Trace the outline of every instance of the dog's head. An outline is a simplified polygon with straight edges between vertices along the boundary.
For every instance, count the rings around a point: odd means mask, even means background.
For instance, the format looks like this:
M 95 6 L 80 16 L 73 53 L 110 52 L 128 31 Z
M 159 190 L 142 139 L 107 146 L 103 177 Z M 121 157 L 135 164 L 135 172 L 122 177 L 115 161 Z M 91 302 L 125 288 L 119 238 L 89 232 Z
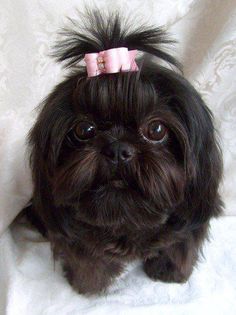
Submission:
M 187 220 L 198 221 L 207 220 L 213 213 L 211 207 L 216 198 L 219 180 L 221 175 L 221 162 L 215 139 L 211 115 L 198 93 L 179 73 L 179 64 L 175 59 L 160 48 L 160 44 L 171 43 L 160 28 L 140 28 L 131 33 L 121 30 L 119 16 L 104 18 L 98 13 L 90 13 L 90 26 L 86 28 L 88 34 L 73 31 L 65 33 L 66 39 L 57 46 L 57 61 L 64 61 L 67 66 L 72 68 L 72 72 L 62 83 L 58 85 L 45 101 L 38 119 L 31 132 L 30 141 L 32 148 L 32 166 L 35 186 L 34 201 L 44 221 L 59 222 L 61 218 L 72 216 L 94 225 L 119 225 L 127 223 L 139 227 L 162 224 L 174 213 Z M 88 79 L 85 67 L 76 65 L 87 53 L 100 51 L 115 47 L 126 47 L 144 52 L 144 55 L 136 60 L 140 71 L 103 74 Z M 160 58 L 175 67 L 176 71 L 157 64 L 154 58 Z

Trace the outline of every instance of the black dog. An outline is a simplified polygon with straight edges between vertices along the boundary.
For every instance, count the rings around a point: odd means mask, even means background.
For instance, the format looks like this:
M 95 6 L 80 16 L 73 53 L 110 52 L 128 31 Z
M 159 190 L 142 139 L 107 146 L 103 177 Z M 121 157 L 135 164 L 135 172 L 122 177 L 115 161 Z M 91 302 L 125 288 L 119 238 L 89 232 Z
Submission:
M 222 203 L 218 194 L 218 187 L 222 172 L 221 154 L 216 140 L 211 113 L 197 92 L 181 74 L 179 63 L 161 48 L 161 44 L 172 43 L 161 28 L 140 27 L 132 32 L 126 27 L 122 29 L 119 14 L 104 17 L 98 12 L 90 12 L 87 25 L 82 25 L 87 32 L 79 30 L 64 31 L 65 38 L 57 46 L 56 57 L 59 62 L 63 62 L 72 71 L 65 80 L 56 87 L 44 102 L 39 117 L 30 134 L 31 161 L 34 184 L 32 207 L 27 215 L 38 225 L 51 242 L 54 255 L 61 258 L 67 278 L 72 286 L 80 293 L 98 293 L 104 291 L 121 271 L 127 262 L 137 258 L 142 259 L 145 272 L 151 279 L 172 282 L 183 282 L 188 279 L 198 258 L 198 253 L 207 234 L 210 218 L 218 216 L 222 211 Z M 94 53 L 117 47 L 126 47 L 130 50 L 135 49 L 145 54 L 136 60 L 139 71 L 125 71 L 88 77 L 85 67 L 77 64 L 88 53 Z M 175 71 L 156 63 L 160 59 L 173 67 Z

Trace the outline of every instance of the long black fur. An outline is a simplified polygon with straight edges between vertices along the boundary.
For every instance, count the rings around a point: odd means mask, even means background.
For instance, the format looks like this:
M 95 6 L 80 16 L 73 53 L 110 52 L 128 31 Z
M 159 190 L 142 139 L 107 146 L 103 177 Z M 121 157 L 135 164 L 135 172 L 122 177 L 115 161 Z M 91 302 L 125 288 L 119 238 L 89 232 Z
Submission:
M 82 20 L 82 27 L 78 28 L 77 22 L 73 22 L 75 28 L 61 32 L 65 39 L 57 43 L 54 55 L 58 62 L 62 62 L 72 72 L 50 94 L 44 101 L 37 121 L 30 133 L 29 139 L 34 187 L 32 209 L 28 211 L 28 216 L 39 222 L 45 229 L 55 255 L 61 259 L 68 279 L 74 288 L 80 293 L 99 293 L 108 287 L 113 280 L 122 270 L 125 263 L 138 257 L 144 261 L 144 269 L 149 277 L 166 281 L 182 282 L 188 279 L 197 260 L 201 245 L 207 234 L 210 219 L 221 214 L 223 206 L 217 191 L 222 174 L 221 153 L 216 138 L 212 115 L 199 94 L 181 73 L 181 67 L 178 61 L 164 50 L 161 46 L 173 43 L 161 28 L 150 28 L 143 25 L 132 31 L 130 26 L 123 27 L 119 14 L 104 16 L 98 11 L 88 13 L 87 21 Z M 88 78 L 85 67 L 78 64 L 87 53 L 100 51 L 117 47 L 126 47 L 145 53 L 137 61 L 139 71 L 103 75 Z M 114 170 L 102 153 L 104 148 L 115 141 L 124 141 L 134 148 L 135 156 L 130 162 L 119 166 Z M 168 129 L 168 138 L 162 143 L 152 143 L 145 140 L 140 133 L 140 128 L 155 118 L 160 119 Z M 92 121 L 99 129 L 96 137 L 86 142 L 75 140 L 75 128 L 80 120 Z M 176 69 L 158 64 L 161 59 Z M 114 185 L 113 179 L 119 180 L 119 186 Z

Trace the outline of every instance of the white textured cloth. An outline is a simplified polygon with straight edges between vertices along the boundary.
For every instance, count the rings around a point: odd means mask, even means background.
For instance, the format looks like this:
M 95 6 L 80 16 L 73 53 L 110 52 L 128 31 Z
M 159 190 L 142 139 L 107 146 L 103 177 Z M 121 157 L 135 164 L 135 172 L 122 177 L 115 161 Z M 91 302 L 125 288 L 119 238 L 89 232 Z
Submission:
M 50 90 L 53 85 L 60 80 L 62 73 L 60 66 L 55 64 L 49 57 L 50 49 L 56 37 L 56 32 L 65 22 L 67 16 L 75 16 L 75 8 L 81 9 L 83 0 L 40 0 L 36 1 L 18 0 L 1 0 L 0 9 L 0 235 L 4 233 L 0 239 L 0 314 L 18 315 L 51 314 L 157 314 L 157 310 L 162 314 L 236 314 L 235 303 L 235 265 L 236 218 L 225 218 L 214 224 L 213 233 L 216 240 L 205 247 L 206 259 L 195 272 L 190 281 L 184 285 L 167 285 L 160 283 L 155 284 L 146 278 L 138 266 L 132 267 L 119 283 L 117 289 L 113 289 L 109 297 L 88 300 L 75 294 L 59 274 L 57 268 L 54 274 L 48 244 L 34 243 L 21 240 L 26 232 L 20 229 L 13 232 L 7 228 L 17 214 L 29 200 L 32 192 L 32 184 L 25 147 L 26 135 L 37 113 L 34 109 Z M 236 73 L 236 0 L 144 0 L 120 1 L 97 0 L 96 5 L 102 10 L 111 6 L 146 20 L 155 25 L 165 25 L 167 29 L 179 43 L 173 53 L 178 57 L 183 64 L 186 76 L 201 93 L 204 99 L 215 115 L 216 125 L 220 135 L 224 157 L 224 182 L 221 189 L 226 208 L 226 215 L 236 215 Z
M 183 284 L 167 284 L 160 282 L 154 282 L 148 278 L 142 270 L 140 261 L 129 265 L 126 271 L 109 290 L 107 296 L 86 298 L 74 292 L 62 275 L 59 264 L 54 265 L 51 256 L 49 244 L 45 242 L 37 242 L 37 233 L 18 225 L 5 232 L 0 240 L 0 314 L 15 315 L 83 315 L 112 315 L 146 315 L 174 315 L 236 315 L 236 217 L 226 217 L 212 222 L 211 235 L 211 243 L 206 243 L 203 251 L 205 258 L 201 260 L 187 283 Z

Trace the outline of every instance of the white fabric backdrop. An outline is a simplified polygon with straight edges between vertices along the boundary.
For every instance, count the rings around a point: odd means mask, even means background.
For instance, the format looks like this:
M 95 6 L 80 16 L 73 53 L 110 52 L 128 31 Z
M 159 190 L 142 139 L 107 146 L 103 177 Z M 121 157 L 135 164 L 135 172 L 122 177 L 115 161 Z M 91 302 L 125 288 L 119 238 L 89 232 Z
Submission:
M 31 179 L 27 158 L 25 158 L 25 141 L 26 135 L 37 113 L 34 109 L 55 83 L 59 81 L 62 75 L 60 66 L 55 64 L 48 56 L 58 30 L 64 23 L 67 16 L 75 16 L 75 8 L 82 8 L 83 1 L 77 0 L 0 0 L 0 235 L 30 198 L 32 187 Z M 219 131 L 224 155 L 224 182 L 221 189 L 226 208 L 226 215 L 236 214 L 236 89 L 236 0 L 230 0 L 121 0 L 117 1 L 97 0 L 93 2 L 101 9 L 113 7 L 137 15 L 155 25 L 165 25 L 167 29 L 179 42 L 174 51 L 184 66 L 186 76 L 202 94 L 205 100 L 214 113 L 217 127 Z M 154 305 L 148 309 L 164 311 L 159 304 L 163 303 L 168 305 L 169 314 L 173 314 L 177 303 L 188 303 L 180 308 L 179 314 L 195 314 L 193 310 L 203 310 L 207 304 L 207 296 L 212 297 L 212 302 L 220 307 L 214 309 L 214 314 L 235 314 L 235 304 L 234 312 L 230 313 L 233 308 L 227 304 L 235 299 L 235 286 L 227 282 L 231 274 L 235 274 L 236 256 L 232 254 L 236 237 L 236 223 L 232 217 L 232 224 L 222 219 L 213 230 L 217 239 L 217 234 L 227 230 L 227 234 L 228 248 L 224 248 L 224 242 L 220 240 L 213 266 L 208 260 L 208 267 L 203 274 L 194 278 L 196 285 L 209 275 L 208 284 L 203 280 L 200 298 L 202 302 L 196 305 L 196 295 L 189 294 L 200 287 L 190 287 L 190 292 L 183 290 L 183 300 L 177 293 L 175 286 L 161 286 L 162 292 L 152 284 L 142 287 L 144 295 L 149 292 L 149 300 L 143 300 L 144 305 Z M 55 314 L 55 308 L 48 308 L 49 299 L 44 296 L 50 281 L 37 286 L 43 272 L 45 277 L 52 272 L 49 264 L 42 270 L 36 263 L 41 252 L 40 248 L 29 242 L 23 245 L 17 241 L 20 233 L 9 229 L 0 237 L 0 310 L 5 314 L 43 314 L 43 309 L 33 312 L 32 297 L 29 290 L 42 300 L 46 299 L 45 314 Z M 219 291 L 215 294 L 215 286 L 222 284 L 226 289 L 225 304 L 221 304 Z M 123 293 L 122 286 L 117 295 L 127 301 L 127 294 L 131 298 L 135 293 L 131 287 Z M 73 305 L 75 296 L 67 290 L 65 302 L 76 308 L 78 301 Z M 27 272 L 36 272 L 34 286 L 27 287 L 30 281 Z M 221 278 L 217 278 L 217 265 L 224 267 Z M 48 245 L 42 245 L 43 257 L 48 257 Z M 159 298 L 154 297 L 150 292 L 149 288 L 158 290 Z M 120 314 L 128 314 L 127 308 L 121 309 Z M 75 314 L 64 309 L 60 314 Z M 91 308 L 91 314 L 97 314 L 96 308 Z M 49 291 L 51 298 L 53 294 L 53 285 Z M 173 297 L 175 301 L 172 308 L 170 304 Z M 112 311 L 108 305 L 106 309 L 108 313 Z M 142 286 L 143 279 L 136 284 Z M 51 299 L 58 303 L 60 294 L 58 299 Z M 138 272 L 132 271 L 137 276 Z M 135 287 L 135 283 L 130 284 Z

